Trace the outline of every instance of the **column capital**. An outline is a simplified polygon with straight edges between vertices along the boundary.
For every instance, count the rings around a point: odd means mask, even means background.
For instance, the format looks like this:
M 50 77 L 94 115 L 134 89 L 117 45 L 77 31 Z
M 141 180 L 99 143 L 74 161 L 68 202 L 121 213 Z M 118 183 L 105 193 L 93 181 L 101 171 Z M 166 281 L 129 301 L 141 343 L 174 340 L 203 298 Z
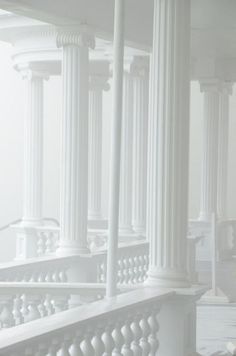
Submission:
M 205 78 L 207 79 L 202 79 L 198 82 L 200 82 L 200 88 L 201 92 L 213 92 L 218 93 L 222 92 L 223 88 L 223 84 L 222 80 L 215 78 Z
M 104 76 L 100 75 L 90 74 L 89 83 L 89 89 L 91 90 L 95 90 L 108 91 L 110 88 L 110 84 L 108 83 L 109 77 Z
M 26 64 L 22 65 L 18 64 L 15 68 L 20 74 L 22 78 L 22 79 L 31 80 L 37 78 L 45 80 L 49 80 L 50 75 L 48 72 L 42 71 L 39 69 L 38 69 L 30 64 Z
M 90 28 L 86 25 L 83 25 L 79 26 L 67 26 L 58 28 L 56 42 L 57 42 L 57 46 L 58 48 L 66 46 L 69 46 L 88 47 L 94 50 L 95 46 L 95 38 L 93 33 Z
M 133 59 L 133 60 L 130 67 L 130 71 L 133 76 L 144 77 L 148 75 L 149 69 L 149 56 L 135 56 Z

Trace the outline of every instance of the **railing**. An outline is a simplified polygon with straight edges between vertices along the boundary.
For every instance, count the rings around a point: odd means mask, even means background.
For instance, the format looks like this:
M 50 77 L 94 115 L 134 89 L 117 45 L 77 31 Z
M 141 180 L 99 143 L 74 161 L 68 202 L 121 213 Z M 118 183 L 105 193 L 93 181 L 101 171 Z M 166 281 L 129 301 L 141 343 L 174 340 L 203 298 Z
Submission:
M 124 244 L 119 246 L 118 250 L 117 273 L 117 284 L 136 284 L 144 282 L 147 277 L 147 273 L 149 264 L 149 242 L 134 242 L 136 243 Z M 105 283 L 106 281 L 107 254 L 108 252 L 104 251 L 93 255 L 96 262 L 97 274 L 97 283 Z
M 79 284 L 31 283 L 0 283 L 0 329 L 8 328 L 25 323 L 57 313 L 82 304 L 102 299 L 105 293 L 105 286 L 96 284 Z
M 54 315 L 49 318 L 34 321 L 29 324 L 21 325 L 14 328 L 14 338 L 12 332 L 5 330 L 0 333 L 0 356 L 33 356 L 37 355 L 44 356 L 53 356 L 57 355 L 66 356 L 90 356 L 94 355 L 98 356 L 125 355 L 156 355 L 159 347 L 158 334 L 159 329 L 158 318 L 159 312 L 164 301 L 171 299 L 174 293 L 162 292 L 149 289 L 143 289 L 125 294 L 106 300 L 93 303 L 87 306 L 80 307 Z

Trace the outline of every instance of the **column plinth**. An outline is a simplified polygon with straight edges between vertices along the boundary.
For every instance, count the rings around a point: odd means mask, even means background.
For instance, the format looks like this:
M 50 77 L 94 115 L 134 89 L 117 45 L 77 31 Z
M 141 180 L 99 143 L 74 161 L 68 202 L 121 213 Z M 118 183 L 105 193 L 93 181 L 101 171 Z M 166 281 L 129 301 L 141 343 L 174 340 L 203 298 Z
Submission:
M 150 242 L 150 264 L 147 281 L 148 285 L 168 287 L 186 287 L 190 284 L 187 280 L 187 236 L 188 214 L 188 172 L 189 150 L 189 107 L 190 77 L 188 68 L 190 68 L 190 0 L 167 0 L 163 1 L 155 0 L 153 39 L 153 50 L 151 55 L 150 72 L 150 104 L 148 148 L 148 202 L 147 225 L 147 235 Z
M 89 47 L 94 47 L 94 37 L 88 32 L 86 27 L 82 27 L 77 29 L 63 29 L 59 32 L 57 41 L 58 46 L 63 48 L 62 72 L 63 82 L 63 114 L 61 130 L 61 195 L 60 199 L 61 205 L 61 211 L 60 215 L 61 229 L 60 239 L 57 254 L 60 255 L 81 254 L 89 252 L 87 241 L 88 181 L 88 103 L 89 81 Z
M 221 82 L 213 79 L 214 80 L 201 81 L 201 90 L 204 95 L 204 107 L 203 130 L 203 151 L 202 174 L 201 202 L 199 220 L 204 221 L 211 221 L 212 215 L 213 213 L 217 213 L 217 187 L 218 165 L 218 146 L 219 128 L 220 100 L 222 88 Z
M 88 169 L 89 173 L 88 184 L 88 220 L 102 220 L 101 202 L 102 178 L 102 127 L 103 105 L 103 90 L 109 90 L 110 86 L 107 82 L 108 78 L 104 76 L 98 75 L 90 75 L 89 96 L 89 165 Z

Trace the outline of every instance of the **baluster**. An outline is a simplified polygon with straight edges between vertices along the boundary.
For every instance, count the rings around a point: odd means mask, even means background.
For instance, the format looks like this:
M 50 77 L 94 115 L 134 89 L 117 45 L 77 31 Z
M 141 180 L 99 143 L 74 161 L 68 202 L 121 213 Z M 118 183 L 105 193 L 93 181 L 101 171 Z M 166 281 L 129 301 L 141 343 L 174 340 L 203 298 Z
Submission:
M 52 244 L 53 246 L 52 237 L 53 236 L 52 232 L 49 231 L 45 233 L 46 240 L 45 245 L 45 253 L 46 255 L 50 255 L 52 252 Z
M 63 269 L 59 272 L 59 276 L 60 282 L 65 283 L 67 282 L 67 276 L 66 271 L 67 270 Z
M 53 282 L 53 271 L 48 271 L 46 274 L 45 278 L 45 282 L 47 282 L 48 283 Z
M 155 356 L 159 346 L 158 338 L 157 337 L 157 333 L 159 329 L 159 325 L 157 321 L 157 315 L 159 311 L 159 308 L 155 306 L 153 306 L 152 310 L 148 319 L 148 321 L 150 328 L 150 335 L 148 340 L 151 348 L 150 356 Z
M 140 325 L 142 332 L 142 337 L 140 341 L 140 345 L 142 349 L 142 355 L 144 356 L 148 356 L 150 353 L 151 349 L 150 345 L 148 341 L 148 338 L 151 332 L 150 325 L 149 327 L 148 320 L 149 314 L 148 310 L 144 310 L 144 311 L 142 314 L 142 316 L 140 321 Z
M 45 251 L 45 243 L 43 235 L 40 231 L 39 233 L 39 237 L 37 241 L 37 253 L 38 257 L 43 256 Z
M 131 344 L 133 339 L 133 334 L 131 328 L 131 320 L 130 316 L 125 316 L 125 321 L 124 325 L 121 330 L 122 334 L 124 338 L 124 344 L 122 350 L 122 355 L 125 356 L 133 356 L 133 352 L 131 348 Z
M 40 313 L 38 309 L 38 305 L 40 304 L 40 297 L 36 295 L 27 295 L 26 300 L 26 302 L 28 306 L 28 311 L 24 318 L 24 321 L 27 322 L 28 322 L 41 318 L 41 317 Z
M 109 324 L 105 327 L 105 330 L 102 336 L 102 339 L 104 343 L 105 351 L 103 355 L 104 356 L 111 356 L 115 345 L 112 336 L 113 327 L 111 323 L 107 323 Z
M 122 355 L 121 351 L 124 343 L 124 338 L 121 332 L 122 324 L 122 319 L 117 319 L 119 320 L 115 323 L 115 327 L 112 333 L 112 335 L 115 345 L 115 347 L 113 351 L 112 356 L 122 356 Z
M 138 314 L 136 314 L 133 319 L 133 321 L 131 324 L 131 330 L 133 333 L 133 341 L 131 345 L 132 351 L 133 349 L 134 356 L 142 356 L 142 349 L 139 344 L 142 336 L 142 330 L 139 324 L 140 319 L 140 315 Z
M 92 345 L 92 341 L 93 335 L 91 329 L 87 328 L 85 331 L 84 335 L 84 339 L 81 344 L 81 349 L 83 352 L 84 356 L 91 356 L 95 354 L 95 351 Z
M 1 328 L 8 328 L 14 326 L 15 320 L 14 322 L 13 307 L 13 300 L 12 296 L 3 296 L 0 298 L 5 298 L 0 301 L 0 302 L 2 306 L 2 310 L 0 316 Z
M 84 356 L 84 355 L 81 349 L 80 345 L 83 339 L 84 334 L 80 331 L 77 331 L 72 343 L 70 350 L 70 355 L 73 356 Z
M 72 343 L 73 338 L 71 338 L 71 336 L 67 334 L 67 335 L 64 336 L 64 340 L 63 341 L 60 349 L 57 354 L 57 356 L 71 356 L 69 351 Z
M 42 318 L 46 316 L 48 316 L 48 312 L 46 307 L 45 304 L 45 303 L 47 296 L 45 297 L 42 296 L 42 298 L 41 302 L 38 307 L 39 312 Z
M 38 274 L 38 282 L 41 283 L 45 282 L 46 274 L 46 272 L 42 271 L 41 270 Z
M 55 356 L 59 355 L 57 353 L 60 348 L 60 341 L 58 339 L 54 338 L 53 337 L 52 342 L 50 339 L 49 349 L 48 347 L 48 352 L 47 356 Z
M 68 306 L 68 296 L 54 296 L 53 299 L 53 304 L 55 312 L 56 313 L 58 313 L 69 309 Z
M 21 312 L 22 304 L 22 300 L 20 295 L 16 295 L 16 298 L 14 299 L 13 306 L 13 314 L 15 322 L 15 325 L 19 325 L 23 323 L 24 321 L 24 320 L 23 316 Z
M 55 312 L 52 302 L 51 297 L 49 294 L 47 294 L 45 300 L 44 304 L 45 306 L 46 312 L 47 310 L 47 315 L 49 316 L 54 314 Z
M 95 351 L 95 356 L 99 356 L 104 354 L 105 350 L 104 344 L 102 339 L 103 329 L 104 331 L 104 326 L 98 324 L 95 329 L 95 334 L 92 340 L 92 345 Z
M 140 281 L 140 277 L 139 264 L 138 256 L 134 256 L 134 281 L 132 282 L 137 283 L 141 282 Z
M 129 282 L 132 283 L 130 284 L 135 283 L 135 277 L 136 279 L 135 272 L 135 266 L 134 257 L 131 257 L 128 259 L 129 263 Z

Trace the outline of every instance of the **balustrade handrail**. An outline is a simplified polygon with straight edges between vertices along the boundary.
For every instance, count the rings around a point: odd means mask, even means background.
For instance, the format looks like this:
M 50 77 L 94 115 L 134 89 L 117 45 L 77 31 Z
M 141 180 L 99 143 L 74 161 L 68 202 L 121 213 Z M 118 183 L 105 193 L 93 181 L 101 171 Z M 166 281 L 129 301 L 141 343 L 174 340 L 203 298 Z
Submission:
M 22 219 L 20 218 L 17 219 L 12 221 L 8 223 L 7 224 L 0 227 L 0 232 L 1 232 L 7 229 L 11 226 L 16 224 L 22 221 Z M 41 220 L 46 221 L 50 221 L 54 223 L 58 228 L 59 226 L 60 225 L 58 220 L 54 218 L 48 217 L 46 217 Z
M 176 293 L 172 291 L 150 288 L 143 288 L 142 290 L 134 291 L 117 296 L 109 299 L 96 302 L 56 314 L 46 318 L 33 321 L 31 323 L 18 326 L 14 328 L 14 339 L 10 329 L 1 331 L 0 336 L 0 355 L 5 356 L 14 353 L 18 354 L 26 348 L 31 347 L 33 342 L 33 347 L 39 347 L 48 341 L 53 344 L 53 340 L 64 340 L 65 335 L 73 335 L 76 329 L 78 333 L 84 331 L 89 324 L 91 331 L 98 323 L 105 324 L 113 318 L 118 319 L 122 316 L 125 318 L 133 312 L 141 311 L 147 305 L 152 305 L 156 307 L 160 306 L 164 301 L 172 298 Z

